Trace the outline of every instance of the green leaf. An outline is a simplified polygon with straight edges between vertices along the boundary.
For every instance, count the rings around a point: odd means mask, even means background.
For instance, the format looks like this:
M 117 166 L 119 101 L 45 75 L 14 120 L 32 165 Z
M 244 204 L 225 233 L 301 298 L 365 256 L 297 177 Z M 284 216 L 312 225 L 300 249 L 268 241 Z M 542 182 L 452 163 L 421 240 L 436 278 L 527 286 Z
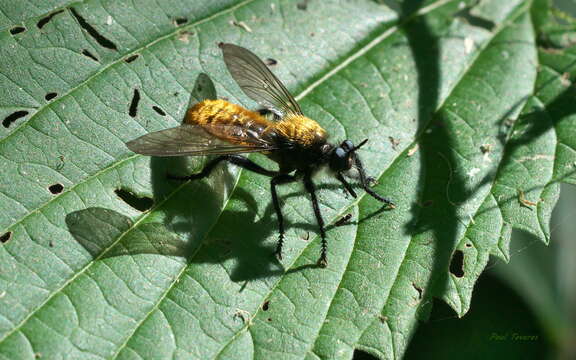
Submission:
M 538 50 L 531 1 L 430 1 L 384 2 L 368 1 L 228 1 L 55 2 L 44 9 L 8 11 L 8 0 L 0 4 L 4 16 L 0 36 L 0 117 L 4 120 L 0 132 L 0 200 L 0 353 L 3 358 L 61 357 L 82 358 L 351 358 L 358 348 L 384 358 L 400 358 L 419 320 L 426 319 L 433 297 L 444 298 L 460 316 L 467 312 L 474 284 L 492 254 L 507 259 L 511 229 L 520 228 L 547 242 L 549 215 L 558 197 L 560 181 L 574 182 L 575 141 L 574 64 L 571 49 Z M 360 152 L 369 173 L 377 179 L 376 191 L 395 200 L 396 210 L 383 211 L 381 204 L 359 192 L 358 200 L 345 197 L 336 180 L 322 171 L 316 176 L 322 213 L 328 225 L 328 269 L 315 268 L 320 246 L 312 207 L 300 184 L 280 188 L 288 230 L 282 263 L 271 257 L 278 236 L 268 179 L 227 165 L 203 182 L 176 184 L 166 179 L 166 172 L 184 174 L 199 170 L 199 160 L 147 158 L 129 152 L 123 144 L 145 133 L 178 125 L 200 72 L 213 78 L 218 94 L 250 108 L 256 106 L 242 94 L 225 69 L 217 44 L 222 41 L 238 44 L 279 62 L 271 68 L 300 101 L 305 113 L 328 130 L 333 141 L 371 139 Z M 250 158 L 269 169 L 276 165 L 259 155 Z M 336 221 L 351 212 L 352 223 L 334 227 Z M 14 24 L 21 24 L 25 31 L 11 31 Z

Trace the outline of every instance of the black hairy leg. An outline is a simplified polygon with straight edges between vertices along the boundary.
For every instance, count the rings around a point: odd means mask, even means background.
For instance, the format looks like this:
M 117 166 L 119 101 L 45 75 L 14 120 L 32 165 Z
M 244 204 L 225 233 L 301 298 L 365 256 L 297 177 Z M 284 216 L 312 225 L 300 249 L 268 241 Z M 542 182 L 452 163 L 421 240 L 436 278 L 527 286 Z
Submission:
M 327 267 L 327 243 L 325 230 L 324 225 L 324 221 L 321 214 L 319 205 L 316 194 L 316 190 L 311 178 L 311 173 L 306 173 L 303 178 L 304 185 L 306 190 L 310 194 L 314 212 L 319 227 L 321 238 L 321 252 L 320 257 L 318 261 L 318 265 L 323 268 Z
M 271 179 L 271 189 L 273 205 L 277 216 L 279 228 L 279 237 L 275 253 L 278 259 L 282 259 L 282 249 L 284 241 L 284 235 L 285 231 L 284 226 L 284 221 L 279 200 L 277 195 L 276 186 L 278 185 L 290 183 L 295 181 L 298 179 L 295 175 L 281 174 L 276 176 Z

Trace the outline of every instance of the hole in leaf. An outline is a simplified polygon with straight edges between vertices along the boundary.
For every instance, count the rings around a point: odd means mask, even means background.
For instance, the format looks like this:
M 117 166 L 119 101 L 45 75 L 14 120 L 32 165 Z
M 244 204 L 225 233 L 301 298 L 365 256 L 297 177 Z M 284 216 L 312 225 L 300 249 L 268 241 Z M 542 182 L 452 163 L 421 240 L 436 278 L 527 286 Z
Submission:
M 102 35 L 91 25 L 73 8 L 70 8 L 72 14 L 76 19 L 81 27 L 91 36 L 92 36 L 99 45 L 106 48 L 117 51 L 117 46 L 111 41 Z
M 460 250 L 456 250 L 452 257 L 450 264 L 450 272 L 455 276 L 459 278 L 463 277 L 464 275 L 464 268 L 463 270 L 464 262 L 464 255 L 462 251 Z
M 278 63 L 277 60 L 276 60 L 272 58 L 268 58 L 265 60 L 265 64 L 268 66 L 273 66 L 277 64 Z
M 357 349 L 354 350 L 353 359 L 356 360 L 378 360 L 378 358 L 372 355 L 367 352 Z
M 11 238 L 12 232 L 6 232 L 0 236 L 0 242 L 3 243 L 7 243 Z
M 57 93 L 53 92 L 52 92 L 45 94 L 45 98 L 48 102 L 49 101 L 55 98 L 56 96 L 57 98 Z
M 26 31 L 26 28 L 22 26 L 16 26 L 10 29 L 10 33 L 13 35 L 15 35 L 22 32 Z
M 58 183 L 51 185 L 48 188 L 51 193 L 55 195 L 58 194 L 60 194 L 63 190 L 64 188 L 62 184 Z
M 156 106 L 152 106 L 152 109 L 160 115 L 162 116 L 166 116 L 166 114 L 160 107 Z
M 50 22 L 53 17 L 58 14 L 62 13 L 65 10 L 59 10 L 39 20 L 37 24 L 37 27 L 40 29 L 45 26 L 48 22 Z
M 269 300 L 267 301 L 265 301 L 262 306 L 262 310 L 264 311 L 268 311 L 269 310 L 269 306 L 270 302 Z
M 175 22 L 176 26 L 180 26 L 188 22 L 188 19 L 185 17 L 176 17 L 174 20 L 174 24 Z
M 130 63 L 137 59 L 140 55 L 138 54 L 134 54 L 134 55 L 127 57 L 125 60 L 126 63 Z
M 17 111 L 9 115 L 2 121 L 2 125 L 6 128 L 7 128 L 14 122 L 18 119 L 23 117 L 29 114 L 29 112 L 27 111 Z
M 418 299 L 422 299 L 422 295 L 423 291 L 419 286 L 414 283 L 412 283 L 413 288 L 418 292 Z
M 273 320 L 270 318 L 268 318 L 267 321 L 270 322 Z
M 472 247 L 472 244 L 470 243 L 466 243 L 465 246 L 469 248 L 470 247 Z
M 306 11 L 308 7 L 308 1 L 310 0 L 304 0 L 298 3 L 297 4 L 297 9 L 304 11 Z
M 83 55 L 89 58 L 90 58 L 95 61 L 99 62 L 99 61 L 92 53 L 85 49 L 83 49 L 82 52 Z
M 148 197 L 139 197 L 133 193 L 125 189 L 120 188 L 115 190 L 116 195 L 127 204 L 133 208 L 139 211 L 144 212 L 148 210 L 153 206 L 154 202 L 152 198 Z
M 140 95 L 138 89 L 134 89 L 134 93 L 129 108 L 129 114 L 131 117 L 135 117 L 137 114 L 138 105 L 140 100 Z

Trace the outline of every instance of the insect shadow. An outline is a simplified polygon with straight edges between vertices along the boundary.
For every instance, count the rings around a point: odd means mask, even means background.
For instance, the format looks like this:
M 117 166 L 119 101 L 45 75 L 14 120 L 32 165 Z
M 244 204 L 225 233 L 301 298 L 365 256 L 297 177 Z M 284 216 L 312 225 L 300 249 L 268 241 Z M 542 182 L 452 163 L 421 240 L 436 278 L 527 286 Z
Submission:
M 92 207 L 70 213 L 66 217 L 66 223 L 70 232 L 79 243 L 97 260 L 121 256 L 134 256 L 143 254 L 184 257 L 188 263 L 224 263 L 227 259 L 235 258 L 231 272 L 231 280 L 236 281 L 245 281 L 275 275 L 280 275 L 285 272 L 274 256 L 275 241 L 264 243 L 265 238 L 275 237 L 271 203 L 267 206 L 263 216 L 256 220 L 258 203 L 251 194 L 239 187 L 235 189 L 232 198 L 244 204 L 241 211 L 222 209 L 223 205 L 226 201 L 226 194 L 233 186 L 234 178 L 230 168 L 223 166 L 216 170 L 217 174 L 206 181 L 199 181 L 183 184 L 176 183 L 165 179 L 167 170 L 177 173 L 189 172 L 189 166 L 183 158 L 151 158 L 151 179 L 155 204 L 154 211 L 164 215 L 158 220 L 142 220 L 131 218 L 115 210 L 98 207 Z M 309 225 L 308 230 L 312 230 L 313 225 Z M 148 216 L 143 212 L 142 217 Z
M 259 204 L 252 194 L 239 186 L 234 186 L 237 169 L 228 165 L 218 166 L 211 177 L 201 181 L 188 182 L 183 184 L 166 179 L 166 173 L 180 174 L 192 172 L 180 158 L 153 158 L 151 162 L 152 186 L 155 198 L 162 199 L 171 196 L 166 202 L 164 208 L 166 215 L 164 226 L 173 232 L 187 237 L 184 255 L 189 263 L 217 263 L 230 268 L 230 277 L 232 281 L 246 281 L 285 273 L 284 269 L 274 256 L 276 237 L 276 219 L 273 215 L 273 206 L 270 201 L 262 213 L 258 211 Z M 312 230 L 314 224 L 305 224 L 307 230 Z M 232 265 L 227 265 L 229 259 L 233 259 Z M 231 207 L 225 206 L 234 203 Z
M 97 260 L 120 256 L 132 256 L 143 254 L 184 257 L 188 263 L 216 263 L 225 264 L 227 260 L 234 259 L 230 273 L 231 281 L 247 281 L 287 273 L 274 256 L 276 233 L 276 222 L 272 201 L 267 202 L 262 212 L 258 208 L 263 205 L 257 201 L 252 194 L 241 187 L 236 187 L 228 200 L 225 194 L 230 192 L 235 181 L 232 167 L 222 165 L 210 179 L 182 184 L 167 180 L 165 175 L 168 170 L 177 173 L 190 172 L 190 166 L 184 158 L 156 158 L 151 159 L 151 180 L 155 203 L 154 212 L 159 211 L 164 215 L 161 220 L 139 221 L 111 209 L 92 207 L 67 214 L 66 222 L 70 232 L 79 243 Z M 317 225 L 312 222 L 291 223 L 287 220 L 290 227 L 313 235 L 307 240 L 312 241 L 317 232 Z M 344 226 L 361 223 L 385 211 L 383 208 L 356 221 L 347 222 Z M 341 187 L 336 184 L 321 184 L 317 187 L 322 190 L 340 191 Z M 283 199 L 307 196 L 300 191 L 296 190 L 283 195 Z M 315 263 L 291 269 L 288 273 L 318 267 Z M 235 202 L 237 210 L 222 208 L 227 201 Z M 330 231 L 335 225 L 328 225 L 325 230 Z

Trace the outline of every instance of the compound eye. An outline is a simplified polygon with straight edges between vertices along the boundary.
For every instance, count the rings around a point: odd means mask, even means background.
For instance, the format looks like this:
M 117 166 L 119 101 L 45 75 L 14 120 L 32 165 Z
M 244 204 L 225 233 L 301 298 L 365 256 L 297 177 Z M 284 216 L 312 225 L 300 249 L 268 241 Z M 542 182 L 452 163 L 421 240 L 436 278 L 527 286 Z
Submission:
M 342 147 L 348 150 L 352 149 L 354 147 L 352 142 L 350 140 L 346 140 L 342 143 Z
M 349 156 L 349 152 L 343 148 L 342 147 L 339 147 L 335 148 L 330 160 L 330 168 L 335 171 L 339 172 L 347 169 L 347 165 Z

